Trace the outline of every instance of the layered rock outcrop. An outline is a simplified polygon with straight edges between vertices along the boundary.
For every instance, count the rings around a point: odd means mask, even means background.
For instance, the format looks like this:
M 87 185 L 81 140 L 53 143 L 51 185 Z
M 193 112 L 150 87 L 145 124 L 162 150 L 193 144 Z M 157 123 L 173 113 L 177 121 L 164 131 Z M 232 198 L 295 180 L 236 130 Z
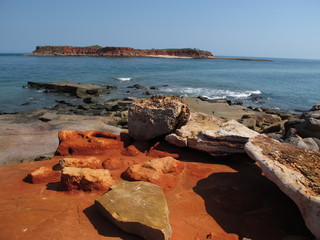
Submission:
M 214 58 L 213 54 L 210 52 L 197 49 L 185 48 L 187 49 L 145 49 L 145 50 L 126 47 L 109 47 L 93 46 L 85 47 L 63 46 L 37 46 L 35 51 L 26 55 L 33 56 L 86 56 L 109 57 L 171 57 L 194 58 Z
M 186 103 L 181 98 L 172 96 L 165 97 L 159 96 L 154 96 L 149 99 L 141 100 L 132 104 L 129 109 L 128 118 L 128 125 L 129 133 L 134 139 L 141 140 L 149 140 L 156 137 L 172 132 L 183 125 L 188 121 L 190 115 L 190 111 Z
M 111 190 L 98 198 L 95 202 L 95 204 L 100 212 L 124 231 L 138 235 L 149 240 L 166 240 L 171 236 L 172 230 L 169 221 L 169 211 L 165 197 L 160 187 L 154 184 L 146 182 L 133 182 L 122 181 L 112 186 Z
M 289 144 L 281 143 L 266 136 L 261 135 L 252 139 L 245 145 L 245 149 L 249 156 L 258 162 L 265 176 L 275 183 L 286 194 L 296 203 L 300 210 L 307 226 L 317 239 L 320 239 L 320 153 L 315 151 L 308 150 L 303 148 L 295 147 Z
M 209 153 L 214 156 L 227 155 L 238 153 L 244 153 L 244 146 L 249 139 L 258 135 L 258 133 L 233 120 L 228 121 L 201 113 L 192 113 L 190 119 L 187 124 L 178 129 L 174 133 L 167 135 L 165 139 L 170 143 L 182 147 L 188 147 Z

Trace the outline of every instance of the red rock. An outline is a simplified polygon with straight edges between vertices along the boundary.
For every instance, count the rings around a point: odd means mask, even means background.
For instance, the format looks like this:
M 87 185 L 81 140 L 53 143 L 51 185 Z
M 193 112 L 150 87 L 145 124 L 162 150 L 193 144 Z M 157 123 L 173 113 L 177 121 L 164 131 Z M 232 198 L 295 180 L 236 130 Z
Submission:
M 114 184 L 114 180 L 111 176 L 109 171 L 105 169 L 95 169 L 83 168 L 65 167 L 62 171 L 61 177 L 60 188 L 63 190 L 71 191 L 74 190 L 93 191 L 97 190 L 106 191 Z
M 170 189 L 176 187 L 180 179 L 178 176 L 182 173 L 184 169 L 184 165 L 182 162 L 178 161 L 171 157 L 166 157 L 162 158 L 158 158 L 154 159 L 138 164 L 133 165 L 128 168 L 124 174 L 126 178 L 132 180 L 145 181 L 153 183 L 158 185 L 162 187 L 165 191 Z
M 129 146 L 122 151 L 121 154 L 127 156 L 137 156 L 142 153 L 133 145 L 131 145 Z
M 169 153 L 167 152 L 154 149 L 150 149 L 147 153 L 147 156 L 157 158 L 171 157 L 176 159 L 179 158 L 179 154 Z
M 119 136 L 108 132 L 94 131 L 83 131 L 85 132 L 77 131 L 73 131 L 65 130 L 59 132 L 59 140 L 60 144 L 56 152 L 57 155 L 102 155 L 107 153 L 111 149 L 118 149 L 123 148 L 123 142 L 121 142 Z
M 60 181 L 60 171 L 53 171 L 51 167 L 43 166 L 33 171 L 29 174 L 28 175 L 27 174 L 26 181 L 37 184 L 41 183 L 45 183 L 54 182 Z
M 104 169 L 113 170 L 121 169 L 124 165 L 123 161 L 125 160 L 122 158 L 109 158 L 105 160 L 104 160 L 102 164 Z
M 80 156 L 78 157 L 66 157 L 60 160 L 59 162 L 62 168 L 63 167 L 69 167 L 86 168 L 97 169 L 101 169 L 103 168 L 102 164 L 102 160 L 96 157 L 86 156 Z

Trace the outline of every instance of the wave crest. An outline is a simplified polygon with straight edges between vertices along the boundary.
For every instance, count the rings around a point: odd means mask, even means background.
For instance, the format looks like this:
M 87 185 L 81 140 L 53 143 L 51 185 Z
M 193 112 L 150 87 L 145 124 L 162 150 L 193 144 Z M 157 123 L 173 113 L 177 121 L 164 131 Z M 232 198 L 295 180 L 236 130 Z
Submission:
M 170 87 L 172 88 L 161 89 L 165 92 L 168 92 L 177 93 L 184 96 L 190 96 L 194 97 L 201 96 L 206 97 L 209 99 L 231 98 L 240 99 L 244 99 L 249 97 L 253 95 L 257 95 L 261 94 L 261 90 L 254 90 L 236 91 L 228 90 L 216 89 L 202 88 L 198 88 L 184 87 L 186 88 Z

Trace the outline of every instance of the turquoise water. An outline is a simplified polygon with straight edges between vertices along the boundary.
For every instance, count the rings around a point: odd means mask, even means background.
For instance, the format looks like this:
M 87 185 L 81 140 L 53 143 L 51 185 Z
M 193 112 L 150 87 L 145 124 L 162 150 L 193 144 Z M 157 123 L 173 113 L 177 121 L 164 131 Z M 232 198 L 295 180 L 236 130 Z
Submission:
M 247 106 L 255 106 L 270 107 L 288 111 L 297 110 L 308 110 L 315 104 L 320 103 L 320 60 L 286 59 L 275 59 L 271 62 L 239 61 L 231 60 L 193 59 L 132 58 L 106 58 L 84 57 L 42 57 L 20 56 L 16 54 L 0 54 L 0 111 L 8 112 L 21 111 L 55 105 L 55 100 L 68 99 L 65 95 L 49 94 L 33 89 L 22 88 L 28 81 L 49 82 L 66 82 L 91 83 L 105 85 L 114 85 L 119 88 L 108 94 L 101 96 L 99 100 L 104 101 L 112 98 L 129 96 L 140 97 L 145 90 L 129 89 L 128 85 L 139 84 L 147 87 L 158 86 L 160 90 L 148 90 L 155 94 L 177 94 L 185 96 L 205 96 L 211 99 L 227 98 L 233 101 L 241 101 Z M 120 81 L 115 78 L 133 78 L 129 81 Z M 257 96 L 262 97 L 256 101 L 252 99 Z M 161 87 L 166 84 L 169 87 Z M 21 105 L 27 102 L 29 105 Z

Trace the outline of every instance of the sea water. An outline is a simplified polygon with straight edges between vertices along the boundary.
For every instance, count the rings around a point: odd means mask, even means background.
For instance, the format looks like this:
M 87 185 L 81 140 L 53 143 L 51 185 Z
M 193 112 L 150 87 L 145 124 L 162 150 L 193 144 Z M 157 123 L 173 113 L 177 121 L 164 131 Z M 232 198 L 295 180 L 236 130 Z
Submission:
M 229 60 L 195 59 L 136 58 L 71 57 L 46 57 L 24 56 L 17 54 L 0 54 L 0 112 L 13 112 L 53 106 L 57 100 L 67 100 L 72 101 L 73 98 L 64 95 L 51 93 L 45 93 L 41 90 L 23 88 L 28 81 L 41 82 L 67 82 L 86 83 L 117 86 L 117 90 L 111 90 L 109 94 L 105 94 L 98 98 L 99 102 L 114 98 L 127 97 L 143 97 L 147 90 L 153 94 L 189 96 L 200 96 L 212 99 L 227 98 L 234 102 L 242 103 L 246 106 L 275 108 L 286 111 L 308 110 L 315 104 L 320 103 L 320 60 L 288 59 L 274 59 L 270 62 Z M 144 85 L 146 89 L 127 88 L 135 84 Z M 153 85 L 158 90 L 149 90 Z

